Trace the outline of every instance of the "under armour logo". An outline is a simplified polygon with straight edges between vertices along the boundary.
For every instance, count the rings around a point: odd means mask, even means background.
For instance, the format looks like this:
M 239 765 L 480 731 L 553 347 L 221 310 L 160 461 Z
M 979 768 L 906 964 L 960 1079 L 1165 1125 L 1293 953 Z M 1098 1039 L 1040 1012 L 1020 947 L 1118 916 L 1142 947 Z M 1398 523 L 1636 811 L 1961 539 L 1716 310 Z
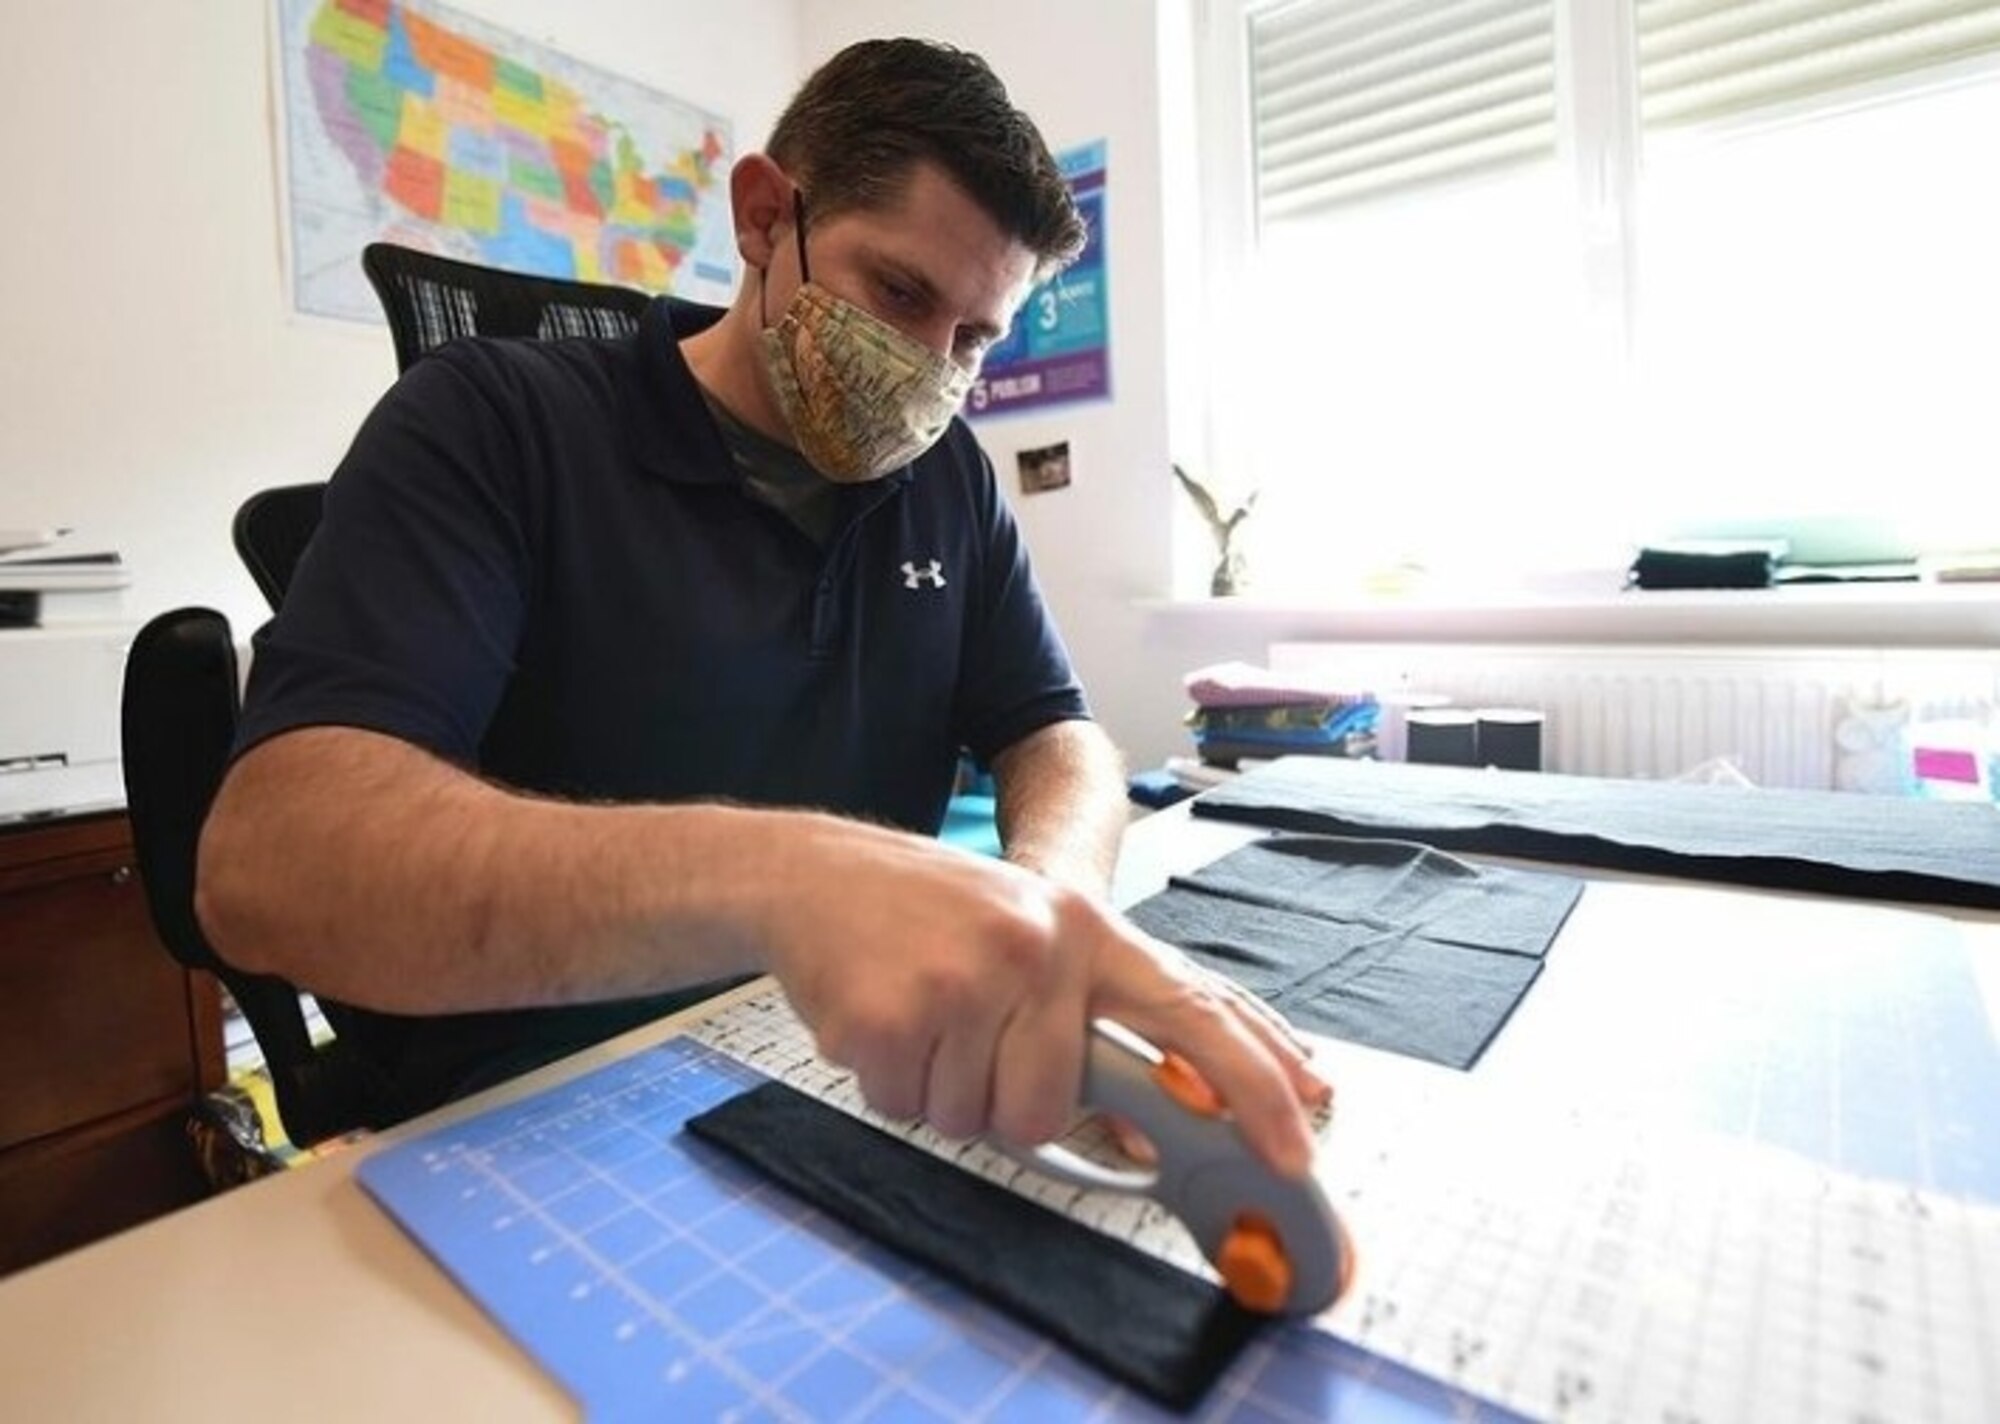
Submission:
M 927 579 L 932 587 L 941 589 L 947 585 L 940 560 L 934 558 L 929 560 L 927 566 L 921 568 L 913 562 L 905 561 L 900 565 L 904 578 L 903 586 L 908 589 L 918 589 Z

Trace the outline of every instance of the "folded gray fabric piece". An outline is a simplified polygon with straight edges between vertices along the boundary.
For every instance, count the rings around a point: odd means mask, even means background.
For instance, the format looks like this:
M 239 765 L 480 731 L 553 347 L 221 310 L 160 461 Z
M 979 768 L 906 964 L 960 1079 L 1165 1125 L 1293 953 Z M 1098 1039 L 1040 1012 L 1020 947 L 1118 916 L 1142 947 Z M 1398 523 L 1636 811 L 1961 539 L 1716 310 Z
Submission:
M 2000 816 L 1992 805 L 1817 791 L 1701 785 L 1294 756 L 1250 772 L 1191 801 L 1194 815 L 1298 831 L 1405 837 L 1440 847 L 1696 879 L 1880 899 L 2000 908 Z
M 1302 1028 L 1457 1068 L 1472 1066 L 1540 972 L 1541 958 L 1582 892 L 1579 880 L 1551 873 L 1473 866 L 1429 847 L 1407 842 L 1316 836 L 1276 836 L 1233 852 L 1132 908 L 1134 923 L 1263 997 Z

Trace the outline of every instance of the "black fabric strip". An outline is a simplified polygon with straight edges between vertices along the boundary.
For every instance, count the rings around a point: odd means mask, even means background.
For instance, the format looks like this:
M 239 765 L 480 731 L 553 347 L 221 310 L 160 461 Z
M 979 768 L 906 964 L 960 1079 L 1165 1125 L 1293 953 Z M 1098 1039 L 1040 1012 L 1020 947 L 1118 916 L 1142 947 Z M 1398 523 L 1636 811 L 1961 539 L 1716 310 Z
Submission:
M 874 1240 L 931 1268 L 1107 1373 L 1176 1411 L 1191 1408 L 1265 1322 L 1209 1283 L 878 1130 L 775 1081 L 688 1120 L 689 1132 L 747 1162 L 799 1197 Z
M 2000 817 L 1991 805 L 1837 792 L 1715 786 L 1298 757 L 1257 769 L 1190 802 L 1191 813 L 1200 816 L 1297 831 L 1410 838 L 1438 847 L 1668 876 L 1884 900 L 2000 909 Z

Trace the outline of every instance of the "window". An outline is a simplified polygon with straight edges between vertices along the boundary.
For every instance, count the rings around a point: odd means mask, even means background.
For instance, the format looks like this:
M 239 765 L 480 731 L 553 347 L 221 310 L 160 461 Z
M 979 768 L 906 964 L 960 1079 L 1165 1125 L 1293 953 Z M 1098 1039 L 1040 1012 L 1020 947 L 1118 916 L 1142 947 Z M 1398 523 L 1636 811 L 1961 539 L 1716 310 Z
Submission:
M 1594 569 L 1613 584 L 1637 541 L 1678 534 L 1784 533 L 1804 560 L 1881 558 L 2000 542 L 1992 394 L 2000 384 L 2000 0 L 1457 0 L 1215 0 L 1203 58 L 1204 193 L 1210 266 L 1207 461 L 1238 487 L 1261 490 L 1250 549 L 1259 592 L 1319 599 L 1420 566 L 1432 581 L 1514 582 L 1531 573 Z

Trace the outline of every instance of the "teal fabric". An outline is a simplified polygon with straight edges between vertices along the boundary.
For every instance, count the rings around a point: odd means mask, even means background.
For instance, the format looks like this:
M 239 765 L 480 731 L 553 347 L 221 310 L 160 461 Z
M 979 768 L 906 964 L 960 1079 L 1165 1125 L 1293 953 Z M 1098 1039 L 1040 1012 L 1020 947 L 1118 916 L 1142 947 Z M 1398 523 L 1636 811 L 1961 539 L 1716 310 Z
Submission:
M 992 795 L 961 794 L 950 799 L 939 835 L 946 842 L 980 854 L 999 857 L 1002 851 L 997 825 L 997 801 Z

